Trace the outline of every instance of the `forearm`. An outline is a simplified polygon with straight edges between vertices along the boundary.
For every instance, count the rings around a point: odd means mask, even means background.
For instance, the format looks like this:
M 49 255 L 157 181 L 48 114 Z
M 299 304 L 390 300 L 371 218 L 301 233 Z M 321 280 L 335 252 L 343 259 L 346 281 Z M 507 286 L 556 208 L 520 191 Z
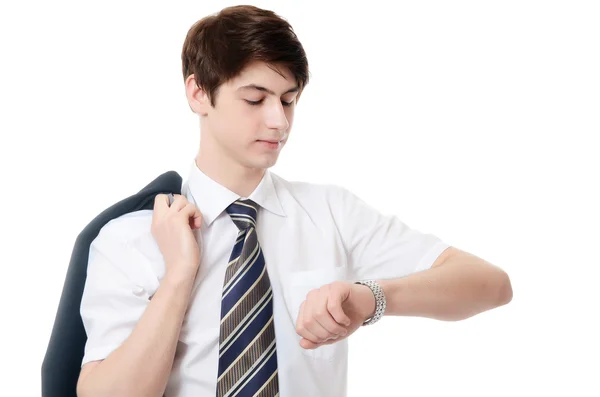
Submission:
M 379 280 L 387 300 L 385 315 L 398 316 L 415 316 L 432 318 L 440 320 L 451 321 L 461 320 L 482 312 L 508 303 L 512 297 L 512 289 L 509 279 L 505 272 L 475 256 L 465 256 L 449 257 L 442 265 L 398 279 Z
M 171 370 L 181 327 L 190 298 L 193 279 L 173 278 L 166 276 L 145 310 L 142 316 L 132 332 L 122 345 L 113 352 L 80 381 L 77 392 L 79 397 L 154 396 L 158 397 L 162 396 L 166 387 Z

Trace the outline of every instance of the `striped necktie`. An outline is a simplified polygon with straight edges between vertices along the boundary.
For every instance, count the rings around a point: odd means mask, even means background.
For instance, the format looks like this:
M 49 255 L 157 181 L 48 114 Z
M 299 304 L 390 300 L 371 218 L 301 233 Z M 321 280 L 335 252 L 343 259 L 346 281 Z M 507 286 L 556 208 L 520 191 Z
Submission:
M 273 295 L 263 255 L 256 233 L 256 224 L 258 205 L 250 199 L 236 201 L 226 209 L 239 231 L 227 267 L 224 282 L 221 305 L 221 311 L 217 397 L 272 397 L 279 396 L 279 390 L 275 334 L 273 319 Z

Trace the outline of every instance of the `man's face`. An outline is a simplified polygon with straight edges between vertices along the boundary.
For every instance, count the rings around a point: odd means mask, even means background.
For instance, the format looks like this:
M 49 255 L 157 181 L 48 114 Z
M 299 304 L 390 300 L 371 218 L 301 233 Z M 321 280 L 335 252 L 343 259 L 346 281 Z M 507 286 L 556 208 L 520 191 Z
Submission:
M 215 154 L 224 155 L 244 167 L 265 169 L 274 165 L 291 131 L 298 90 L 294 77 L 285 67 L 277 67 L 278 73 L 263 62 L 255 62 L 247 66 L 240 75 L 220 86 L 216 94 L 215 107 L 205 106 L 206 115 L 202 119 L 203 140 L 201 145 L 207 145 Z

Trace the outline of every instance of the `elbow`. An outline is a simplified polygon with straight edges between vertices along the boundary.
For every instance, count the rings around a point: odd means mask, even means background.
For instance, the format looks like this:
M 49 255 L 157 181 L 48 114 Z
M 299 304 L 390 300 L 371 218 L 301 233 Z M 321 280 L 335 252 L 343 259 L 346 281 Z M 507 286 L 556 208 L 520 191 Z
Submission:
M 101 381 L 101 383 L 97 385 L 95 379 L 91 380 L 88 378 L 87 380 L 80 378 L 77 383 L 76 390 L 76 397 L 131 397 L 142 396 L 146 397 L 151 396 L 159 396 L 164 397 L 164 391 L 159 394 L 154 393 L 150 393 L 142 388 L 135 385 L 130 385 L 126 387 L 121 387 L 117 386 L 113 383 Z
M 76 388 L 76 396 L 79 397 L 91 397 L 86 387 L 86 385 L 84 381 L 85 379 L 84 373 L 80 373 L 77 383 Z
M 90 362 L 83 365 L 80 372 L 76 387 L 76 397 L 93 397 L 93 393 L 88 389 L 90 389 L 89 385 L 90 381 L 89 377 L 93 370 L 97 368 L 101 361 L 97 361 L 93 362 Z
M 501 306 L 505 305 L 512 301 L 513 293 L 511 282 L 509 277 L 507 273 L 502 272 L 499 278 L 500 279 L 499 284 L 497 295 L 496 305 Z
M 82 368 L 76 386 L 76 397 L 103 397 L 107 396 L 114 397 L 125 396 L 129 397 L 138 395 L 137 390 L 126 390 L 122 385 L 120 386 L 115 382 L 108 381 L 105 379 L 103 374 L 98 372 L 99 367 L 103 360 L 86 363 Z
M 125 396 L 130 397 L 138 395 L 132 392 L 127 391 L 123 391 L 107 390 L 103 388 L 93 387 L 85 383 L 78 382 L 76 389 L 76 397 L 101 397 L 108 396 L 112 397 Z M 138 392 L 138 390 L 135 391 Z
M 80 378 L 77 383 L 76 390 L 76 396 L 79 397 L 91 397 L 91 396 L 86 389 L 84 384 Z
M 106 395 L 104 390 L 97 387 L 94 388 L 89 381 L 89 379 L 85 380 L 84 378 L 80 377 L 77 383 L 76 390 L 76 396 L 79 397 L 100 397 L 98 396 Z

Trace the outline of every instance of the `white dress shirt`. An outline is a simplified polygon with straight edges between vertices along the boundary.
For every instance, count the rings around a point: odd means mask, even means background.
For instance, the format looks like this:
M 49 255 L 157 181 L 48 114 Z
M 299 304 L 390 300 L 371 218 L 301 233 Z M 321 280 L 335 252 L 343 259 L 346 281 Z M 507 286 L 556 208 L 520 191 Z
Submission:
M 432 234 L 425 234 L 410 228 L 395 216 L 381 214 L 345 188 L 336 185 L 301 182 L 288 182 L 268 169 L 260 183 L 248 198 L 259 204 L 257 232 L 272 287 L 280 395 L 284 397 L 346 396 L 347 377 L 348 339 L 312 350 L 303 349 L 299 344 L 300 338 L 295 329 L 299 308 L 309 291 L 337 280 L 387 279 L 400 277 L 429 268 L 435 260 L 449 245 Z M 107 223 L 90 246 L 88 270 L 81 306 L 81 314 L 88 338 L 82 363 L 104 359 L 130 335 L 165 275 L 165 261 L 151 232 L 152 210 L 142 210 L 123 215 Z M 182 193 L 204 214 L 202 227 L 194 231 L 197 239 L 201 244 L 201 261 L 187 313 L 183 321 L 171 373 L 165 393 L 166 397 L 216 396 L 219 347 L 219 331 L 222 287 L 226 268 L 238 231 L 225 209 L 240 197 L 204 174 L 193 160 L 188 178 L 182 186 Z

